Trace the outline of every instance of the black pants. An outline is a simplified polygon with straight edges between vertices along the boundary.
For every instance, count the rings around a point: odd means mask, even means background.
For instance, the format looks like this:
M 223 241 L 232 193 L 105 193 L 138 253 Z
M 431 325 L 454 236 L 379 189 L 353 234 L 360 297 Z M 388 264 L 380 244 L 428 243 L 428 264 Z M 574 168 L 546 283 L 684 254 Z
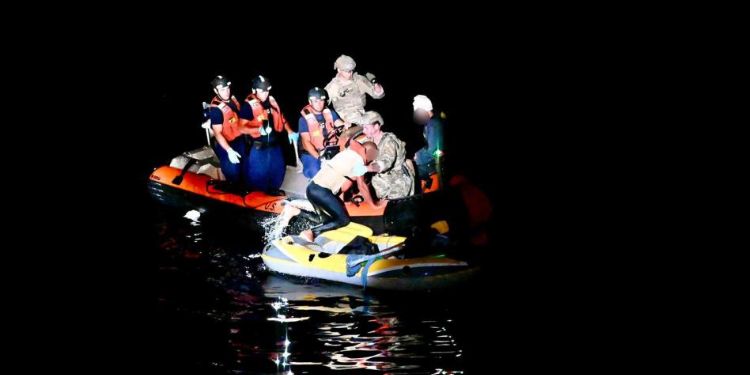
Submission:
M 322 224 L 312 227 L 312 232 L 316 238 L 320 233 L 340 228 L 348 225 L 351 221 L 343 203 L 330 189 L 324 188 L 311 181 L 306 190 L 307 197 L 321 218 Z

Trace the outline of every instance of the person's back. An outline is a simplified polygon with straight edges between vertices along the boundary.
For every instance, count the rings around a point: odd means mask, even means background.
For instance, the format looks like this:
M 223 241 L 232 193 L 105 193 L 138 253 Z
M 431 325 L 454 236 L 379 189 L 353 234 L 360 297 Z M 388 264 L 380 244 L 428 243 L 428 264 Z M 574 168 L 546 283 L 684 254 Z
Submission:
M 319 171 L 311 180 L 320 186 L 329 189 L 334 193 L 339 191 L 346 180 L 346 176 L 353 177 L 352 170 L 359 165 L 364 165 L 364 161 L 360 155 L 348 148 L 339 153 L 330 160 L 323 163 Z
M 372 141 L 361 144 L 356 141 L 351 141 L 347 148 L 322 165 L 321 169 L 313 178 L 306 190 L 306 197 L 319 214 L 322 224 L 301 232 L 300 235 L 307 240 L 311 241 L 321 233 L 329 230 L 333 230 L 347 225 L 351 220 L 341 199 L 336 195 L 348 179 L 363 176 L 366 171 L 365 165 L 377 157 L 377 147 Z

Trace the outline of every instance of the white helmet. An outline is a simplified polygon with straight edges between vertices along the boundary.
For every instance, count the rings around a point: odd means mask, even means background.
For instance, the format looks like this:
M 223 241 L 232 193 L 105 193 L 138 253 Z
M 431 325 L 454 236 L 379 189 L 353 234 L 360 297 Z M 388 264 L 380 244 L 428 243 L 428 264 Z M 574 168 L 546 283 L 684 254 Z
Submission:
M 433 106 L 431 101 L 427 96 L 423 95 L 417 95 L 414 97 L 413 106 L 415 112 L 418 109 L 422 109 L 426 111 L 431 111 L 433 110 Z

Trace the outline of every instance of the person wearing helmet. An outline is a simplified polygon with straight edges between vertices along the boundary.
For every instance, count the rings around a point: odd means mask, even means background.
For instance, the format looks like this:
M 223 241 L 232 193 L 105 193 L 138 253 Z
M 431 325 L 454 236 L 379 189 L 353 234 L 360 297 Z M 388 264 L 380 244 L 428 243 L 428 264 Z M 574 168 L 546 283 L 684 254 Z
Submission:
M 380 99 L 384 97 L 384 89 L 380 84 L 375 82 L 375 77 L 369 73 L 366 74 L 367 78 L 354 72 L 356 65 L 355 61 L 350 57 L 342 54 L 335 62 L 334 69 L 338 73 L 325 88 L 330 96 L 330 102 L 334 108 L 345 121 L 358 124 L 361 122 L 360 118 L 365 111 L 366 95 L 370 95 L 373 99 Z
M 368 141 L 361 143 L 353 139 L 347 147 L 322 166 L 319 171 L 310 182 L 306 190 L 306 196 L 319 216 L 321 224 L 301 232 L 300 236 L 311 242 L 321 233 L 343 227 L 349 224 L 351 220 L 342 200 L 338 195 L 342 190 L 346 190 L 351 185 L 350 181 L 365 174 L 367 170 L 366 165 L 372 162 L 378 155 L 377 146 L 372 142 Z
M 253 79 L 251 86 L 251 92 L 242 104 L 239 114 L 241 124 L 251 138 L 250 153 L 246 171 L 249 185 L 251 189 L 265 192 L 272 195 L 284 195 L 279 189 L 282 185 L 286 169 L 281 143 L 285 140 L 292 144 L 298 136 L 291 128 L 282 113 L 279 106 L 274 97 L 270 95 L 271 83 L 266 77 L 260 75 Z M 285 138 L 284 131 L 288 134 Z
M 348 128 L 351 124 L 343 121 L 336 112 L 329 109 L 326 105 L 326 101 L 328 98 L 326 91 L 318 87 L 314 87 L 308 91 L 308 104 L 301 111 L 301 116 L 298 122 L 298 129 L 301 139 L 299 146 L 300 159 L 303 165 L 303 175 L 309 179 L 313 177 L 320 169 L 321 162 L 320 157 L 326 147 L 335 145 L 338 139 L 335 128 L 342 127 Z
M 415 122 L 419 125 L 424 126 L 423 133 L 426 142 L 426 146 L 422 148 L 415 153 L 414 160 L 417 166 L 417 172 L 418 178 L 424 180 L 429 179 L 429 175 L 436 172 L 436 157 L 442 156 L 443 150 L 443 124 L 440 119 L 434 115 L 432 102 L 426 95 L 416 95 L 413 102 L 414 116 Z
M 236 185 L 246 185 L 244 170 L 246 163 L 247 152 L 245 143 L 241 133 L 241 127 L 238 117 L 240 105 L 236 98 L 231 93 L 231 82 L 226 78 L 220 75 L 211 80 L 211 86 L 215 95 L 211 101 L 209 115 L 215 139 L 214 150 L 220 161 L 220 168 L 227 181 Z
M 378 199 L 392 199 L 406 197 L 414 194 L 414 167 L 406 159 L 406 144 L 393 133 L 381 131 L 384 124 L 382 116 L 374 111 L 368 111 L 363 116 L 363 130 L 368 139 L 377 144 L 379 151 L 378 156 L 368 167 L 368 171 L 377 173 L 371 178 L 371 184 Z

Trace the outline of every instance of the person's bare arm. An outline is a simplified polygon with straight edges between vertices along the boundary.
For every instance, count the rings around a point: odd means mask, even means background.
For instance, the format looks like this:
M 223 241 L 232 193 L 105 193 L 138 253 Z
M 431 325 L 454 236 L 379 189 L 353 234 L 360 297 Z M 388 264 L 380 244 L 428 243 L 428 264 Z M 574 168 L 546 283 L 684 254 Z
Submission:
M 360 194 L 364 199 L 364 203 L 365 202 L 370 205 L 374 208 L 380 208 L 384 206 L 387 202 L 386 200 L 381 200 L 377 201 L 371 193 L 369 187 L 365 181 L 363 176 L 359 176 L 361 177 L 357 177 L 357 183 Z
M 305 132 L 300 134 L 302 141 L 303 148 L 312 156 L 316 158 L 319 158 L 319 154 L 318 152 L 312 144 L 310 134 L 307 132 Z
M 228 151 L 231 148 L 228 143 L 225 137 L 224 138 L 221 132 L 222 132 L 223 126 L 221 125 L 212 125 L 213 133 L 214 131 L 214 136 L 217 142 L 223 149 Z

